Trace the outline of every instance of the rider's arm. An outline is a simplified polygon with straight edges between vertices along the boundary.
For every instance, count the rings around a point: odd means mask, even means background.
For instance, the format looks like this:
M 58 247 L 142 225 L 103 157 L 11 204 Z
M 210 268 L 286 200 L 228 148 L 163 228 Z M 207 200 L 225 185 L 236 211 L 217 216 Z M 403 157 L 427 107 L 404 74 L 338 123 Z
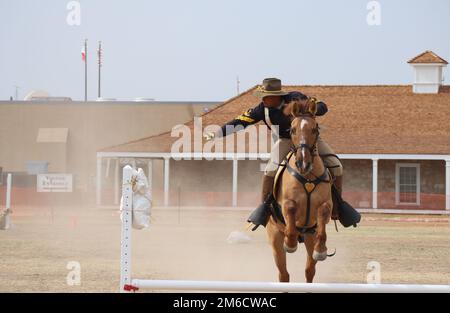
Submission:
M 312 98 L 316 103 L 317 107 L 316 116 L 321 116 L 325 115 L 328 111 L 327 105 L 323 102 L 316 99 L 317 98 Z
M 248 126 L 256 123 L 264 119 L 264 106 L 262 102 L 259 105 L 246 111 L 221 127 L 221 129 L 217 135 L 218 136 L 226 136 L 235 132 L 238 128 L 236 130 L 236 126 L 240 126 L 244 128 Z

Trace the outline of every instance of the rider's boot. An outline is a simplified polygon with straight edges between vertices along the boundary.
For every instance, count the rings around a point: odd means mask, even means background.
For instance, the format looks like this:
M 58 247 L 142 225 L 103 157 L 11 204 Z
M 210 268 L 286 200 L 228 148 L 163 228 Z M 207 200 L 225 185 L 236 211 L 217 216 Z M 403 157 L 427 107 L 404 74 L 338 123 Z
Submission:
M 334 190 L 337 192 L 333 192 L 333 205 L 332 214 L 331 218 L 334 220 L 338 220 L 340 217 L 341 212 L 340 207 L 341 202 L 342 204 L 342 187 L 343 177 L 342 175 L 340 176 L 333 176 L 333 184 Z
M 252 227 L 252 231 L 256 230 L 260 225 L 266 226 L 267 223 L 270 216 L 270 205 L 272 198 L 272 192 L 274 181 L 274 177 L 269 177 L 271 176 L 264 175 L 262 185 L 261 204 L 252 212 L 247 221 L 247 222 L 251 223 L 256 226 Z
M 339 195 L 340 201 L 338 208 L 338 213 L 339 219 L 341 223 L 345 227 L 352 226 L 356 227 L 357 223 L 359 223 L 361 218 L 360 214 L 347 202 L 342 199 L 343 183 L 343 175 L 335 177 L 334 185 Z
M 342 196 L 343 184 L 343 175 L 339 176 L 335 176 L 335 179 L 334 184 L 340 196 Z

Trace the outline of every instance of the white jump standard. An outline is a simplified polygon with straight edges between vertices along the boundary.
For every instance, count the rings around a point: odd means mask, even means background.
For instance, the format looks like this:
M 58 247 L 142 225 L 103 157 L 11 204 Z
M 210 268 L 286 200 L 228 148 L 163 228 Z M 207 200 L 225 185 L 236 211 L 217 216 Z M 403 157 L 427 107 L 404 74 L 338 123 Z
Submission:
M 221 291 L 267 292 L 325 292 L 329 293 L 333 292 L 354 293 L 387 293 L 391 292 L 406 293 L 450 293 L 450 285 L 419 285 L 397 284 L 355 284 L 333 283 L 290 283 L 268 282 L 234 281 L 197 281 L 175 280 L 156 280 L 132 279 L 131 274 L 131 243 L 133 190 L 132 189 L 132 168 L 126 165 L 123 170 L 123 185 L 122 189 L 123 203 L 123 213 L 121 231 L 121 259 L 120 292 L 136 291 L 140 289 L 162 290 Z

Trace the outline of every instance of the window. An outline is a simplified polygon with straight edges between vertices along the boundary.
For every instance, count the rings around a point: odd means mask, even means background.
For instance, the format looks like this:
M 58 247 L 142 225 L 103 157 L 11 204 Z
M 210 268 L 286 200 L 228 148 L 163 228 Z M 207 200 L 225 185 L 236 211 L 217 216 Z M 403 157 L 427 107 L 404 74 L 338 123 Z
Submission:
M 396 192 L 396 204 L 401 205 L 401 204 L 418 205 L 420 204 L 420 164 L 414 163 L 396 163 L 396 187 L 395 185 Z

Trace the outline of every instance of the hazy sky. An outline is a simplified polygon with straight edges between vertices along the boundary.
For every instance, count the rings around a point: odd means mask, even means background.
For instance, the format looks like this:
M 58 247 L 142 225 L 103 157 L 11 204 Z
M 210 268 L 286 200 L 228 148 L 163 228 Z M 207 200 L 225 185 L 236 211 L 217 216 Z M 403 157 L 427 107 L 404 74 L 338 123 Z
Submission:
M 381 12 L 381 26 L 369 26 L 366 19 L 368 13 L 366 0 L 263 1 L 259 0 L 186 0 L 143 1 L 79 0 L 81 11 L 80 26 L 70 26 L 66 20 L 70 11 L 66 7 L 70 0 L 0 0 L 0 100 L 14 95 L 14 85 L 20 86 L 19 98 L 23 98 L 30 90 L 45 89 L 53 96 L 69 96 L 80 101 L 84 96 L 84 66 L 81 60 L 81 48 L 85 37 L 89 39 L 89 99 L 95 99 L 97 74 L 95 52 L 98 39 L 103 41 L 104 57 L 102 92 L 103 97 L 123 99 L 146 97 L 161 100 L 224 100 L 236 95 L 236 75 L 240 78 L 242 91 L 258 83 L 265 77 L 280 77 L 284 84 L 409 84 L 413 73 L 405 61 L 426 50 L 432 50 L 445 59 L 450 60 L 450 0 L 380 0 Z

